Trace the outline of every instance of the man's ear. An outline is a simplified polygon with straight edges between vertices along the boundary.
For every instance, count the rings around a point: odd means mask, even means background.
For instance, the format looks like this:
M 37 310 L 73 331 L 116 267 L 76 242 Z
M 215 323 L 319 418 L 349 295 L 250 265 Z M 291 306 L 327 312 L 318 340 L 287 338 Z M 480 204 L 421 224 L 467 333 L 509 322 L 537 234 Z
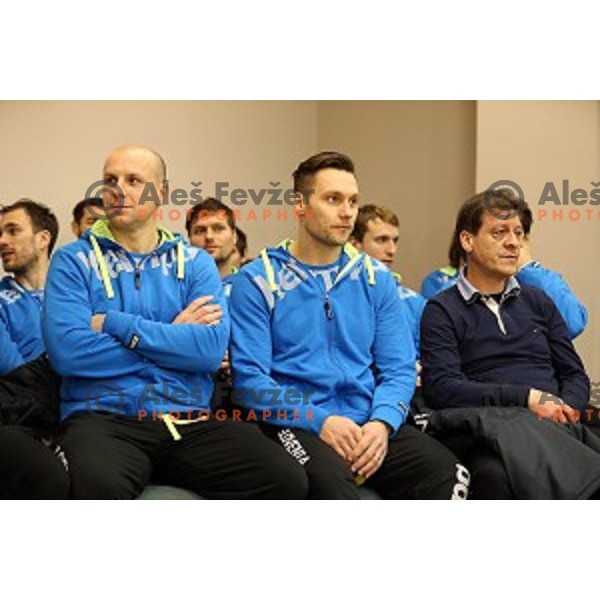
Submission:
M 48 249 L 51 239 L 51 233 L 47 230 L 42 230 L 38 232 L 37 231 L 36 236 L 38 240 L 38 247 L 43 250 Z
M 460 243 L 462 248 L 467 254 L 471 252 L 473 248 L 473 237 L 471 233 L 465 230 L 460 232 L 459 237 Z
M 79 238 L 79 229 L 78 224 L 76 221 L 72 221 L 71 224 L 71 228 L 73 235 L 77 238 Z
M 295 192 L 293 197 L 295 202 L 295 210 L 298 215 L 304 215 L 306 211 L 306 207 L 307 203 L 302 192 Z
M 293 197 L 294 201 L 293 210 L 298 219 L 304 219 L 307 213 L 310 209 L 308 207 L 308 202 L 305 198 L 303 192 L 295 192 Z
M 165 192 L 168 198 L 169 194 L 169 181 L 165 179 L 166 180 L 163 180 L 161 185 L 158 190 L 158 196 L 160 200 L 160 203 L 161 207 L 164 203 L 164 199 L 165 195 Z

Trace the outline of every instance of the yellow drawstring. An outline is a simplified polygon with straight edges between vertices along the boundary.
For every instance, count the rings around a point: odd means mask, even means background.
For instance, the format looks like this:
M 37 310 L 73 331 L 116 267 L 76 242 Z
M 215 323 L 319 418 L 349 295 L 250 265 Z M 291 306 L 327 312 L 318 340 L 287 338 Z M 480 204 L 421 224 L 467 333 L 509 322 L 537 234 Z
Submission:
M 204 415 L 195 419 L 188 420 L 178 419 L 173 419 L 170 414 L 163 414 L 161 416 L 174 441 L 179 441 L 183 438 L 177 429 L 175 425 L 187 425 L 192 424 L 198 422 L 206 421 L 210 418 L 209 414 Z
M 104 256 L 94 235 L 90 235 L 90 239 L 97 262 L 100 273 L 107 296 L 110 299 L 114 298 L 114 291 Z
M 365 255 L 364 263 L 367 271 L 368 277 L 368 283 L 371 285 L 375 285 L 375 273 L 372 261 L 370 256 L 369 255 Z
M 269 285 L 272 292 L 277 292 L 279 288 L 275 280 L 274 270 L 271 264 L 270 260 L 268 256 L 267 250 L 265 247 L 260 254 L 262 259 L 266 274 Z
M 108 271 L 106 261 L 99 245 L 95 235 L 91 234 L 90 239 L 94 254 L 97 260 L 98 266 L 105 290 L 108 298 L 113 299 L 115 295 L 114 290 Z M 176 275 L 178 280 L 183 280 L 185 276 L 185 269 L 184 246 L 183 242 L 179 240 L 176 247 L 176 263 L 177 261 Z M 174 235 L 166 230 L 160 230 L 165 234 L 168 240 L 174 239 Z
M 184 247 L 183 243 L 180 239 L 177 245 L 177 280 L 184 280 L 185 268 L 184 251 Z
M 346 243 L 344 246 L 343 251 L 349 256 L 350 260 L 340 272 L 336 278 L 335 283 L 347 274 L 349 270 L 353 268 L 360 259 L 361 254 L 352 244 Z M 259 253 L 263 262 L 268 283 L 272 292 L 277 292 L 279 288 L 276 282 L 274 270 L 272 265 L 266 248 Z M 368 276 L 368 283 L 375 286 L 375 273 L 372 261 L 369 255 L 365 254 L 363 260 Z M 277 247 L 287 248 L 291 242 L 289 238 L 279 243 Z

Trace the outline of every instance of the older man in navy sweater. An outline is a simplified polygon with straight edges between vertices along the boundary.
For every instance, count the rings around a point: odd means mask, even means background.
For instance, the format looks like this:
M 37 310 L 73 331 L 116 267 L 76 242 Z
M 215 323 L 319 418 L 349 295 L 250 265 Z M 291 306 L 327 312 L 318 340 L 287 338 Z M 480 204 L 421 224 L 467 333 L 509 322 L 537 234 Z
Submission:
M 562 423 L 577 421 L 589 402 L 589 382 L 580 359 L 569 339 L 565 323 L 553 301 L 540 289 L 518 283 L 515 277 L 523 235 L 522 217 L 526 208 L 524 201 L 501 192 L 484 192 L 466 201 L 459 212 L 454 234 L 462 249 L 465 266 L 456 285 L 430 300 L 423 315 L 421 334 L 424 390 L 430 406 L 437 409 L 481 406 L 526 407 L 542 418 L 551 418 Z M 511 498 L 512 494 L 503 463 L 497 455 L 469 434 L 454 436 L 449 444 L 471 470 L 473 497 L 488 498 Z

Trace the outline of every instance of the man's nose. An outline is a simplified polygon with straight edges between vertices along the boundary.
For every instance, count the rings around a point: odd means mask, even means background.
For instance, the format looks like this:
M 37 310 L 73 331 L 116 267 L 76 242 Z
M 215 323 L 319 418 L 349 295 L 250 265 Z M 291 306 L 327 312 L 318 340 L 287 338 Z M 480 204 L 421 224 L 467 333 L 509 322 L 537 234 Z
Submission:
M 397 249 L 397 244 L 394 240 L 390 240 L 386 245 L 385 249 L 388 255 L 392 256 L 391 257 L 395 256 Z
M 351 219 L 353 215 L 354 211 L 354 210 L 353 206 L 349 203 L 351 202 L 347 200 L 343 202 L 342 202 L 340 206 L 340 217 L 346 219 Z
M 504 241 L 506 246 L 515 247 L 516 247 L 520 246 L 521 242 L 521 237 L 514 232 L 513 231 L 509 231 Z

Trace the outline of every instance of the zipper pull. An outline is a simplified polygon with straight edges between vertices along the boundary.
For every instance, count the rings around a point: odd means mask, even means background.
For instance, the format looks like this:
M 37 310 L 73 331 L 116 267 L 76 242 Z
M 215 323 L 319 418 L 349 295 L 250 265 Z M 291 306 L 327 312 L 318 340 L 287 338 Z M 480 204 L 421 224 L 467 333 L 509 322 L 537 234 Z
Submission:
M 325 298 L 324 304 L 324 308 L 328 319 L 331 320 L 333 319 L 333 311 L 327 295 Z
M 138 291 L 139 290 L 141 286 L 141 273 L 139 267 L 136 267 L 135 275 L 134 276 L 135 287 Z

